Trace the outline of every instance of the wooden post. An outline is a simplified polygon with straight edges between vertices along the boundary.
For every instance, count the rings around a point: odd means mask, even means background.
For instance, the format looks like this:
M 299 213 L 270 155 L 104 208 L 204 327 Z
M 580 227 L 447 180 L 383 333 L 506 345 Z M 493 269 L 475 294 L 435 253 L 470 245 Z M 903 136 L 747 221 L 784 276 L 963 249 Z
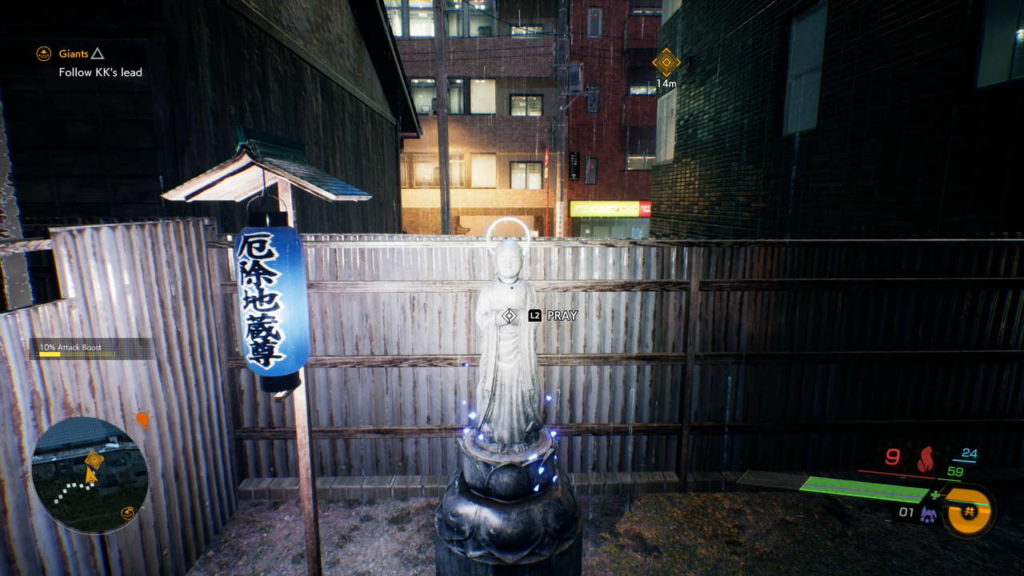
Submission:
M 704 253 L 704 247 L 689 246 L 689 286 L 687 300 L 686 325 L 687 329 L 685 374 L 680 393 L 680 424 L 681 428 L 678 450 L 677 472 L 681 487 L 686 487 L 688 481 L 690 430 L 693 398 L 698 371 L 696 363 L 700 334 L 701 278 Z
M 313 467 L 312 455 L 311 418 L 309 411 L 309 389 L 307 385 L 306 372 L 304 367 L 299 370 L 299 387 L 294 390 L 292 396 L 296 429 L 296 441 L 299 472 L 299 492 L 302 511 L 305 537 L 305 555 L 307 574 L 311 576 L 322 576 L 322 570 L 315 471 Z M 278 194 L 280 210 L 287 210 L 289 225 L 294 227 L 296 221 L 290 181 L 282 178 L 278 183 Z
M 315 471 L 313 467 L 311 448 L 311 419 L 309 411 L 309 389 L 307 384 L 305 367 L 299 371 L 300 384 L 293 395 L 294 412 L 296 427 L 297 454 L 299 470 L 299 491 L 302 510 L 305 536 L 305 557 L 308 576 L 321 576 L 322 572 L 316 484 Z

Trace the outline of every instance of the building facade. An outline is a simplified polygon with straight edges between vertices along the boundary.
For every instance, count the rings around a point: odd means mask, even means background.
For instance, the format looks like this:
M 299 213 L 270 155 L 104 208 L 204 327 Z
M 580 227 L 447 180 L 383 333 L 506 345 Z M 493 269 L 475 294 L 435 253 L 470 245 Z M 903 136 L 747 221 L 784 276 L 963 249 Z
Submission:
M 684 61 L 673 88 L 659 88 L 657 154 L 652 194 L 654 235 L 720 238 L 962 236 L 1019 233 L 1024 227 L 1019 218 L 1024 202 L 1013 166 L 1024 153 L 1024 85 L 1024 30 L 1020 0 L 933 0 L 911 3 L 868 3 L 747 0 L 667 0 L 659 47 L 672 49 Z
M 655 118 L 658 75 L 652 63 L 656 55 L 661 9 L 661 0 L 601 0 L 574 3 L 570 18 L 571 47 L 570 61 L 582 63 L 582 91 L 569 104 L 569 151 L 568 190 L 570 229 L 573 236 L 596 237 L 642 238 L 649 234 L 649 194 L 654 156 Z
M 446 1 L 442 12 L 447 35 L 443 50 L 448 86 L 448 130 L 451 232 L 482 236 L 492 221 L 503 216 L 519 216 L 536 235 L 645 235 L 646 227 L 612 218 L 594 218 L 599 225 L 582 226 L 583 220 L 570 217 L 573 202 L 647 201 L 654 121 L 653 68 L 650 63 L 656 44 L 661 2 L 645 1 L 489 0 L 469 2 Z M 403 224 L 409 233 L 441 233 L 441 165 L 438 140 L 436 9 L 432 0 L 385 0 L 424 135 L 421 139 L 406 141 L 401 159 Z M 588 33 L 588 16 L 601 12 L 599 25 Z M 590 165 L 589 180 L 581 171 Z M 592 107 L 601 98 L 603 106 Z
M 208 2 L 202 0 L 82 4 L 62 0 L 44 5 L 23 4 L 0 19 L 0 46 L 6 56 L 0 65 L 0 92 L 6 117 L 13 177 L 26 236 L 45 235 L 48 226 L 173 216 L 214 216 L 227 233 L 245 226 L 245 207 L 231 203 L 168 203 L 159 194 L 232 157 L 238 144 L 236 128 L 244 127 L 279 136 L 299 144 L 312 165 L 373 195 L 369 202 L 331 204 L 302 193 L 296 198 L 299 228 L 305 232 L 400 232 L 398 161 L 402 135 L 416 135 L 416 119 L 381 3 L 360 1 L 284 3 L 261 0 Z

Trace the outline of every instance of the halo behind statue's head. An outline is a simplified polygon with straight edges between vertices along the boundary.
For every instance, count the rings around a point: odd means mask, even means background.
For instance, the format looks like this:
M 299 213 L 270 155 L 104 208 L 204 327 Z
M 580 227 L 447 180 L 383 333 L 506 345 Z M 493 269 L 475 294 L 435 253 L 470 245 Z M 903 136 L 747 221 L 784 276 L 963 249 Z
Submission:
M 507 242 L 516 242 L 520 247 L 522 255 L 525 258 L 528 253 L 531 241 L 532 240 L 529 228 L 524 222 L 517 218 L 511 217 L 503 217 L 494 221 L 487 230 L 486 237 L 486 242 L 489 252 L 493 255 L 501 245 L 506 245 Z M 492 240 L 491 236 L 495 228 L 498 224 L 507 221 L 515 222 L 520 225 L 524 232 L 524 243 L 520 244 L 514 240 L 508 239 L 499 244 Z

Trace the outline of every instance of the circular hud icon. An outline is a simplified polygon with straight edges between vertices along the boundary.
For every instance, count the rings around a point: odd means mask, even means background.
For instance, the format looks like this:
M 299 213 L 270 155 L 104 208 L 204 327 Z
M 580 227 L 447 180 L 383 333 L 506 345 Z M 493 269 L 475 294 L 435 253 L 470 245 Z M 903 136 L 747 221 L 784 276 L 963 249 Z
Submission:
M 66 419 L 51 427 L 39 439 L 32 457 L 32 478 L 37 495 L 49 513 L 56 521 L 73 530 L 88 533 L 103 533 L 119 529 L 134 519 L 148 492 L 148 469 L 142 453 L 132 439 L 121 429 L 106 421 L 88 417 Z

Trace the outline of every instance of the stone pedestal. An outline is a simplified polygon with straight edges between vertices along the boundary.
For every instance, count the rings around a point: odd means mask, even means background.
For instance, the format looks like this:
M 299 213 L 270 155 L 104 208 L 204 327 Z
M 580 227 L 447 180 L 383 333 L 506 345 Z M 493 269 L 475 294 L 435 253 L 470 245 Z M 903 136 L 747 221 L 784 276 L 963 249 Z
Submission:
M 560 477 L 555 446 L 548 431 L 543 429 L 537 440 L 522 450 L 509 454 L 494 453 L 477 443 L 475 430 L 468 430 L 460 440 L 462 455 L 462 469 L 454 475 L 436 512 L 436 564 L 438 576 L 540 576 L 545 575 L 580 576 L 582 561 L 582 522 L 568 477 Z

